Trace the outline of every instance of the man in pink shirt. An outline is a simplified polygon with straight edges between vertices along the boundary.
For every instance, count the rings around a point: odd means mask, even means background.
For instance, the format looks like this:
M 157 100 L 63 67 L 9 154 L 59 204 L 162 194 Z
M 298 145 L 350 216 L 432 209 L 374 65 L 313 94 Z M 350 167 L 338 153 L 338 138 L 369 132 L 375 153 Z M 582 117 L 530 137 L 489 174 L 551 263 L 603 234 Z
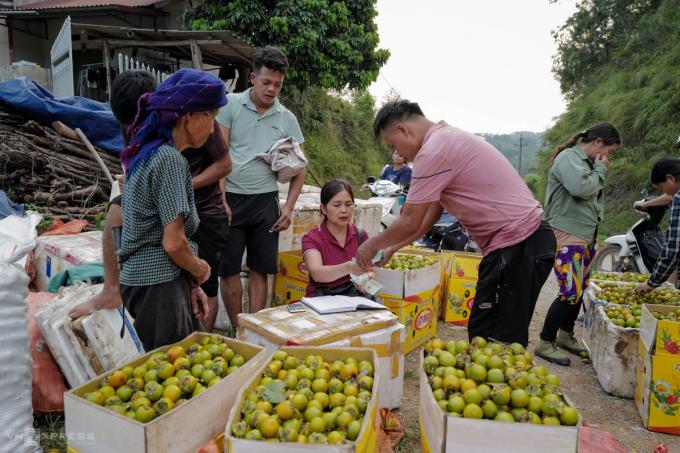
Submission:
M 468 324 L 469 338 L 477 336 L 508 342 L 528 343 L 528 329 L 539 293 L 553 266 L 556 244 L 552 229 L 541 219 L 543 211 L 518 173 L 500 152 L 481 138 L 441 122 L 435 123 L 426 118 L 417 103 L 402 100 L 388 103 L 379 110 L 374 123 L 375 133 L 389 146 L 414 163 L 411 187 L 400 217 L 385 232 L 366 241 L 357 252 L 358 265 L 370 266 L 372 259 L 381 248 L 387 259 L 398 249 L 424 235 L 440 217 L 444 209 L 459 219 L 483 251 L 484 257 L 480 264 L 476 297 Z

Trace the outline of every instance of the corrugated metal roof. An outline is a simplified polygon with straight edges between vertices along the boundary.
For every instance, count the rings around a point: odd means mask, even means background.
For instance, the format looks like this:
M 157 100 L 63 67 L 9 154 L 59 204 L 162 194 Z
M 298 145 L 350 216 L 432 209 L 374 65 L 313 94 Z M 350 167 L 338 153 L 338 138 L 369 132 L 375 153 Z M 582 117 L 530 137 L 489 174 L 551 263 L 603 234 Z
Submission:
M 159 2 L 159 0 L 43 0 L 32 3 L 24 4 L 16 7 L 17 10 L 31 10 L 54 9 L 76 8 L 106 6 L 115 6 L 138 7 L 151 5 Z

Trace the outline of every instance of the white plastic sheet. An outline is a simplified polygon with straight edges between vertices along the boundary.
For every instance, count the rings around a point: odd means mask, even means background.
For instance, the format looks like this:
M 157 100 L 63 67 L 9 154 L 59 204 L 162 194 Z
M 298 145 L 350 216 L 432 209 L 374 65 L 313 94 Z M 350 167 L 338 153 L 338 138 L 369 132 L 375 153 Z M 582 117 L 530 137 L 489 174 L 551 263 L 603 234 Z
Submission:
M 32 393 L 31 362 L 28 331 L 28 307 L 25 301 L 28 294 L 28 278 L 23 267 L 27 254 L 35 245 L 36 232 L 35 227 L 40 220 L 40 215 L 30 215 L 25 217 L 10 216 L 0 221 L 0 345 L 0 378 L 2 382 L 0 389 L 0 440 L 1 450 L 21 453 L 26 452 L 38 452 L 39 448 L 34 438 L 32 407 Z

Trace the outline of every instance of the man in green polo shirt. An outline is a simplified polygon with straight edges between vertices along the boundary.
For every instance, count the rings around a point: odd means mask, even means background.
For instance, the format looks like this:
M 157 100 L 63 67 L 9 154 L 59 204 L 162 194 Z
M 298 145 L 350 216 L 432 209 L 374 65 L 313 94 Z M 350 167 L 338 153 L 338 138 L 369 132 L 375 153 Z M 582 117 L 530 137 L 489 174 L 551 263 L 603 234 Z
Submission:
M 221 293 L 232 326 L 237 327 L 237 316 L 241 311 L 242 289 L 240 275 L 243 253 L 247 251 L 247 263 L 249 270 L 249 311 L 253 313 L 265 308 L 267 293 L 267 274 L 277 273 L 278 232 L 288 228 L 295 203 L 304 183 L 305 175 L 304 170 L 291 180 L 285 207 L 279 210 L 277 176 L 262 159 L 253 159 L 254 155 L 266 152 L 280 139 L 292 137 L 302 145 L 304 139 L 296 117 L 278 101 L 278 96 L 288 69 L 287 57 L 275 47 L 263 47 L 254 52 L 250 80 L 252 87 L 242 93 L 228 94 L 228 105 L 221 109 L 217 118 L 228 145 L 233 167 L 226 180 L 226 198 L 231 212 L 230 235 L 229 242 L 222 256 L 219 269 Z

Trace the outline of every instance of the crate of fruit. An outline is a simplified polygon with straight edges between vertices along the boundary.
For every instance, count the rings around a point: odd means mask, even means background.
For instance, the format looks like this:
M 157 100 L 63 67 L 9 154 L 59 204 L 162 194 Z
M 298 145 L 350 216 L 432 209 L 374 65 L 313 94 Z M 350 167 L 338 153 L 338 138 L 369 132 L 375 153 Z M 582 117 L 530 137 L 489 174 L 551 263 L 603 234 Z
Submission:
M 647 282 L 649 276 L 648 274 L 644 274 L 629 272 L 593 272 L 590 277 L 592 281 L 613 281 L 631 283 L 642 283 Z
M 532 364 L 533 356 L 519 344 L 505 346 L 498 343 L 487 343 L 483 338 L 474 338 L 471 343 L 464 341 L 450 341 L 445 343 L 438 339 L 428 342 L 421 352 L 420 381 L 420 423 L 422 452 L 523 452 L 554 452 L 575 453 L 581 416 L 563 395 L 558 376 L 548 373 L 546 368 Z
M 261 367 L 258 374 L 242 388 L 232 409 L 225 430 L 226 448 L 228 452 L 268 453 L 272 452 L 308 452 L 334 453 L 377 452 L 378 400 L 379 376 L 373 376 L 377 357 L 374 350 L 358 348 L 284 347 L 270 355 L 269 361 Z
M 121 368 L 103 375 L 64 394 L 65 426 L 70 450 L 81 453 L 156 452 L 160 453 L 193 451 L 223 432 L 229 411 L 240 388 L 253 377 L 267 358 L 264 348 L 217 335 L 194 333 L 179 343 L 159 348 L 133 361 Z
M 588 350 L 597 378 L 603 390 L 610 394 L 625 398 L 633 398 L 635 386 L 635 370 L 638 352 L 638 341 L 641 312 L 638 304 L 634 302 L 630 306 L 614 304 L 602 305 L 594 305 L 586 311 L 584 319 L 584 341 Z
M 640 307 L 645 303 L 667 305 L 680 306 L 680 291 L 675 289 L 670 285 L 665 284 L 661 287 L 654 290 L 640 294 L 635 294 L 636 283 L 605 281 L 591 283 L 587 289 L 584 298 L 584 302 L 586 302 L 586 310 L 592 305 L 607 305 L 611 304 L 628 306 L 637 305 Z
M 375 268 L 375 279 L 383 285 L 383 289 L 377 296 L 377 300 L 382 303 L 399 318 L 399 322 L 405 326 L 406 338 L 404 353 L 408 353 L 420 346 L 436 334 L 438 312 L 441 300 L 441 269 L 439 260 L 421 255 L 394 254 L 388 263 L 382 268 Z

